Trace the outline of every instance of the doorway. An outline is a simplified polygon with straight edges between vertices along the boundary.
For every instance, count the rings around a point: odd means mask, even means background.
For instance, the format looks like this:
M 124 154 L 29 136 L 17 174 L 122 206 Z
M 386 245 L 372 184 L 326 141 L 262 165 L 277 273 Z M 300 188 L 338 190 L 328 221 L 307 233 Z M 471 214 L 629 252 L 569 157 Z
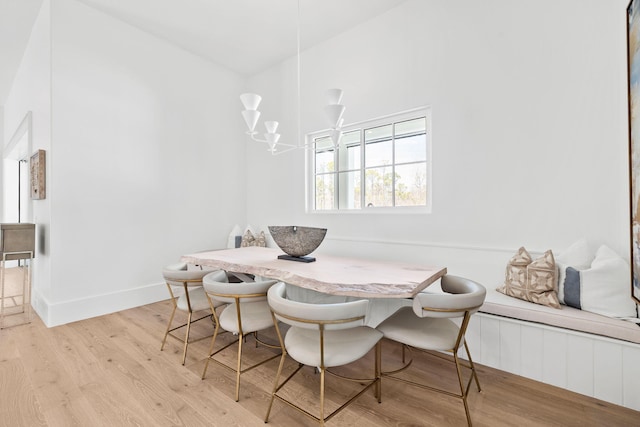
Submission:
M 6 147 L 4 151 L 2 173 L 2 193 L 3 197 L 2 222 L 8 223 L 27 222 L 32 222 L 32 213 L 29 190 L 30 188 L 29 175 L 29 155 L 32 145 L 32 117 L 31 112 L 28 112 L 20 124 Z

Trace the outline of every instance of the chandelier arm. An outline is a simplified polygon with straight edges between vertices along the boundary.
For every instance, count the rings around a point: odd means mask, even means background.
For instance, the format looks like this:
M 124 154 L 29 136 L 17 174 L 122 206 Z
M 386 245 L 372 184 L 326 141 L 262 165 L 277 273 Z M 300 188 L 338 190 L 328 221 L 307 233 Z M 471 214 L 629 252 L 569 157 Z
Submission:
M 252 140 L 258 142 L 267 143 L 269 142 L 265 139 L 261 139 L 256 137 L 255 134 L 252 134 L 250 135 Z
M 285 146 L 288 148 L 276 150 L 271 151 L 270 149 L 272 155 L 276 156 L 277 155 L 283 154 L 301 148 L 295 145 L 287 144 L 283 144 L 279 143 L 277 147 Z

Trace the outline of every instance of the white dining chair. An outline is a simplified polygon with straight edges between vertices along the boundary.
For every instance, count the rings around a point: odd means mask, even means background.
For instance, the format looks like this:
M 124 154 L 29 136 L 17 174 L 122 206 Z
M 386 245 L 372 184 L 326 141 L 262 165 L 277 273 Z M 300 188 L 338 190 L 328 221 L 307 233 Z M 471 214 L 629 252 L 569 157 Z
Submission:
M 163 270 L 163 274 L 172 304 L 172 310 L 162 342 L 161 351 L 164 349 L 168 335 L 183 342 L 182 364 L 184 365 L 186 360 L 187 350 L 189 344 L 209 337 L 210 335 L 195 339 L 190 340 L 191 325 L 203 319 L 212 318 L 211 307 L 203 289 L 203 277 L 209 274 L 214 274 L 221 280 L 226 280 L 226 274 L 221 270 L 214 272 L 197 269 L 189 270 L 186 263 L 180 263 L 167 266 Z M 173 321 L 177 310 L 187 313 L 187 322 L 172 327 Z M 182 338 L 174 334 L 174 331 L 185 327 L 185 334 Z M 207 311 L 207 314 L 194 320 L 193 313 Z M 216 307 L 223 304 L 220 303 L 212 309 Z
M 368 300 L 361 300 L 341 303 L 313 304 L 294 301 L 287 298 L 285 283 L 279 282 L 268 291 L 268 300 L 282 349 L 281 361 L 276 376 L 269 406 L 265 418 L 265 423 L 268 422 L 274 399 L 282 401 L 323 425 L 331 418 L 360 396 L 372 386 L 376 385 L 375 394 L 380 403 L 379 383 L 380 379 L 380 348 L 379 343 L 383 335 L 375 329 L 365 325 L 365 316 L 367 312 Z M 319 416 L 315 415 L 277 393 L 305 366 L 317 368 L 320 374 L 320 387 Z M 359 392 L 350 398 L 334 411 L 325 416 L 325 373 L 329 373 L 343 379 L 357 382 L 363 385 Z M 371 351 L 375 346 L 374 373 L 373 378 L 352 378 L 332 373 L 329 368 L 341 366 L 357 361 Z M 298 368 L 279 384 L 285 360 L 287 355 L 298 362 Z M 290 325 L 284 337 L 277 321 Z
M 280 349 L 277 345 L 266 342 L 259 338 L 257 332 L 265 330 L 274 326 L 266 296 L 268 289 L 277 282 L 273 280 L 253 282 L 228 283 L 220 280 L 216 273 L 203 277 L 203 286 L 213 308 L 218 304 L 229 304 L 218 315 L 214 309 L 213 314 L 216 321 L 216 325 L 201 379 L 205 379 L 209 363 L 213 361 L 226 368 L 235 371 L 236 377 L 235 400 L 239 401 L 240 379 L 242 374 L 280 356 L 280 352 L 248 367 L 242 367 L 243 344 L 248 336 L 253 336 L 257 344 L 272 348 Z M 238 347 L 236 368 L 231 367 L 213 357 L 237 342 Z M 237 335 L 237 339 L 215 350 L 216 341 L 221 329 Z
M 442 293 L 420 293 L 415 296 L 412 307 L 403 307 L 376 327 L 386 338 L 403 344 L 402 361 L 404 365 L 400 368 L 392 371 L 382 371 L 382 377 L 401 381 L 405 383 L 459 398 L 463 401 L 467 423 L 471 427 L 471 419 L 467 399 L 471 383 L 475 379 L 478 391 L 482 391 L 465 337 L 468 324 L 472 314 L 476 312 L 484 302 L 486 290 L 483 286 L 473 281 L 457 276 L 445 275 L 441 280 Z M 426 351 L 437 356 L 443 356 L 440 352 L 451 353 L 456 369 L 460 392 L 454 392 L 430 386 L 424 383 L 400 377 L 398 373 L 409 367 L 412 361 L 404 362 L 404 349 Z M 468 365 L 461 362 L 458 353 L 462 345 L 465 349 L 468 359 Z M 472 372 L 465 387 L 461 367 L 469 368 Z M 463 318 L 459 327 L 451 318 Z

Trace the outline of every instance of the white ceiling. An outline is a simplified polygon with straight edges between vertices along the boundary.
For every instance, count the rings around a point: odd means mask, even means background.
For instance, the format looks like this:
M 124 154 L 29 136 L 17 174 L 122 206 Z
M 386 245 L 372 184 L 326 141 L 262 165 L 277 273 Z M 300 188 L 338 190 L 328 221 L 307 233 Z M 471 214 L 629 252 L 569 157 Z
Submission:
M 297 17 L 300 16 L 300 40 L 302 50 L 330 38 L 396 6 L 405 0 L 221 0 L 220 0 L 77 0 L 86 5 L 94 8 L 243 75 L 253 75 L 295 54 L 297 47 Z M 0 0 L 0 102 L 3 106 L 28 39 L 32 25 L 42 0 Z

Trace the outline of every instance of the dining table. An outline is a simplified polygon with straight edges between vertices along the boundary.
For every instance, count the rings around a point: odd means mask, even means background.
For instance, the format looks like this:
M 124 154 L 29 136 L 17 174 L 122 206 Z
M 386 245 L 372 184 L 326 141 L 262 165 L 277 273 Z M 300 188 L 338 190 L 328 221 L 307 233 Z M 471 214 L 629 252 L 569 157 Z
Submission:
M 278 259 L 283 252 L 275 248 L 253 246 L 238 248 L 201 252 L 182 256 L 183 262 L 222 269 L 228 271 L 255 275 L 281 281 L 307 289 L 328 294 L 366 298 L 411 298 L 447 273 L 446 267 L 435 267 L 396 262 L 363 259 L 329 255 L 316 255 L 316 261 L 309 263 Z
M 287 260 L 278 258 L 283 252 L 277 248 L 251 246 L 238 248 L 206 251 L 183 255 L 180 259 L 184 262 L 204 267 L 224 270 L 228 272 L 256 276 L 256 281 L 261 278 L 281 281 L 286 283 L 288 297 L 300 301 L 312 303 L 322 303 L 341 302 L 359 299 L 369 299 L 370 305 L 367 316 L 367 324 L 374 326 L 402 306 L 407 305 L 414 296 L 436 282 L 447 273 L 446 267 L 431 266 L 401 262 L 358 258 L 325 254 L 314 254 L 316 261 L 310 263 Z

